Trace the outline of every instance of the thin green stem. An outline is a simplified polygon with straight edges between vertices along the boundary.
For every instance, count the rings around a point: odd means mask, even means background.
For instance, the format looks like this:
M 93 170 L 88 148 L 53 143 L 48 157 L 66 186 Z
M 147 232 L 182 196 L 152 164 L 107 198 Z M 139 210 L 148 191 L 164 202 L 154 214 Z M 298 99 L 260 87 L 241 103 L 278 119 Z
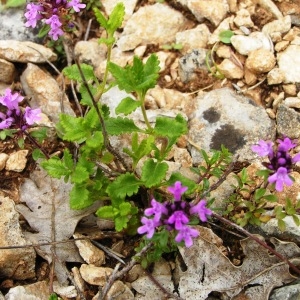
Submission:
M 147 115 L 145 107 L 145 93 L 138 93 L 138 97 L 141 102 L 141 108 L 144 120 L 147 127 L 150 132 L 153 130 L 152 126 L 151 126 L 149 121 Z

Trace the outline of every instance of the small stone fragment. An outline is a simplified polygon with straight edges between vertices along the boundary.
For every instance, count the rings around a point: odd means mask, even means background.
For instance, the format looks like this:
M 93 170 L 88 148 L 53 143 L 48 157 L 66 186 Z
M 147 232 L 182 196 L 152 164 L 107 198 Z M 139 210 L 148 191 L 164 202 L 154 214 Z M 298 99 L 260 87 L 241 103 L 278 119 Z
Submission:
M 284 101 L 284 103 L 287 107 L 300 109 L 300 99 L 297 97 L 287 97 Z
M 297 86 L 294 84 L 284 84 L 286 85 L 282 85 L 282 87 L 285 93 L 290 96 L 296 96 L 297 94 Z
M 221 64 L 218 65 L 218 68 L 220 71 L 226 78 L 231 79 L 239 79 L 243 78 L 244 74 L 243 70 L 229 59 L 228 60 L 227 58 L 223 60 Z
M 279 68 L 273 68 L 267 75 L 267 80 L 269 85 L 279 84 L 283 82 L 284 78 L 284 74 L 282 72 Z
M 29 150 L 20 150 L 11 154 L 10 154 L 8 159 L 6 162 L 6 170 L 11 171 L 18 172 L 22 172 L 26 166 L 27 160 L 26 155 L 27 157 L 28 151 Z
M 54 61 L 57 59 L 57 55 L 50 49 L 38 44 L 28 41 L 23 42 L 14 40 L 0 40 L 0 58 L 2 58 L 12 62 L 17 62 L 26 63 L 30 62 L 35 63 L 44 63 L 48 61 Z
M 257 3 L 258 4 L 264 8 L 268 11 L 275 17 L 278 19 L 281 19 L 283 16 L 281 12 L 277 6 L 276 6 L 272 0 L 258 0 Z
M 3 59 L 0 59 L 0 82 L 8 83 L 9 84 L 13 82 L 14 80 L 14 76 L 16 71 L 15 68 L 14 64 L 13 64 L 10 62 Z
M 97 267 L 93 265 L 82 264 L 80 268 L 80 273 L 83 279 L 88 283 L 94 285 L 100 286 L 104 286 L 107 281 L 107 279 L 111 274 L 114 270 L 110 268 L 101 267 Z
M 252 22 L 251 17 L 249 11 L 246 9 L 241 9 L 236 13 L 236 17 L 234 18 L 234 22 L 237 27 L 239 27 L 243 26 L 252 28 L 254 25 L 253 20 Z
M 272 39 L 272 34 L 278 32 L 281 34 L 287 33 L 291 28 L 291 17 L 288 15 L 284 17 L 266 24 L 263 26 L 262 31 L 263 32 L 271 36 Z
M 0 153 L 0 171 L 2 171 L 5 167 L 7 159 L 8 160 L 9 157 L 10 156 L 5 153 Z
M 271 51 L 264 49 L 260 49 L 250 52 L 245 64 L 248 69 L 253 72 L 259 74 L 268 72 L 273 69 L 276 63 L 276 60 L 274 55 Z

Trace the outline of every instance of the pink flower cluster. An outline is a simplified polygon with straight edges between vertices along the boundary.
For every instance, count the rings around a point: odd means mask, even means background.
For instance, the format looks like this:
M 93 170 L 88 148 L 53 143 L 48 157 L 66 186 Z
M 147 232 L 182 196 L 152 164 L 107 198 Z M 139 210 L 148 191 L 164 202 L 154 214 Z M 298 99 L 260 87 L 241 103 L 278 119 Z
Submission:
M 168 201 L 161 203 L 152 198 L 151 203 L 151 207 L 146 209 L 142 218 L 141 221 L 143 225 L 138 228 L 138 234 L 145 234 L 148 239 L 152 238 L 155 232 L 155 230 L 162 226 L 169 231 L 175 230 L 177 234 L 175 238 L 176 242 L 184 241 L 186 247 L 192 246 L 193 242 L 192 238 L 198 237 L 199 233 L 196 229 L 192 228 L 189 224 L 191 215 L 197 215 L 202 222 L 207 222 L 207 216 L 211 215 L 212 211 L 206 207 L 206 201 L 202 200 L 196 205 L 192 205 L 181 198 L 183 194 L 187 189 L 187 187 L 182 186 L 181 182 L 177 181 L 174 185 L 168 188 L 168 191 L 173 194 L 174 199 L 173 203 Z
M 30 126 L 41 119 L 41 109 L 33 109 L 27 106 L 23 112 L 19 107 L 19 103 L 23 101 L 24 97 L 23 97 L 18 93 L 12 93 L 11 89 L 7 88 L 3 96 L 0 96 L 0 103 L 6 107 L 6 113 L 0 112 L 0 120 L 1 118 L 0 126 L 0 130 L 11 128 L 18 128 L 22 130 L 26 130 Z
M 293 141 L 287 137 L 277 140 L 277 147 L 274 147 L 274 142 L 268 141 L 260 140 L 257 145 L 252 146 L 252 151 L 256 152 L 260 157 L 268 156 L 269 162 L 263 164 L 272 172 L 268 179 L 268 183 L 275 184 L 275 190 L 282 192 L 284 185 L 291 186 L 293 182 L 289 175 L 292 169 L 292 165 L 300 160 L 300 152 L 291 158 L 289 151 L 297 146 L 296 141 Z
M 64 27 L 72 27 L 68 20 L 68 15 L 72 9 L 76 12 L 78 12 L 87 6 L 79 2 L 79 0 L 73 0 L 69 1 L 65 0 L 40 0 L 36 3 L 31 3 L 27 4 L 26 9 L 25 16 L 26 20 L 25 26 L 35 28 L 40 20 L 46 24 L 49 25 L 50 29 L 48 33 L 50 37 L 54 40 L 58 40 L 59 37 L 63 35 L 64 31 L 63 30 Z

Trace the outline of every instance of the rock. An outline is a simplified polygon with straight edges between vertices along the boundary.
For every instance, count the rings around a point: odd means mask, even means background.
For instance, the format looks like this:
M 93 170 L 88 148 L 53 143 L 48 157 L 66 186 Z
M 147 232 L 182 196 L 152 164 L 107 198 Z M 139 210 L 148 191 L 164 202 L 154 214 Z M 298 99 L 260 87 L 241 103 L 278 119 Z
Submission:
M 60 113 L 63 112 L 70 115 L 75 116 L 75 114 L 71 107 L 67 97 L 53 77 L 41 69 L 37 66 L 33 64 L 29 63 L 26 69 L 21 76 L 21 80 L 22 86 L 27 96 L 31 99 L 30 103 L 33 108 L 41 108 L 42 112 L 48 115 L 54 123 L 58 122 Z M 61 101 L 63 98 L 62 104 L 63 104 L 61 108 Z
M 251 52 L 246 60 L 245 64 L 248 69 L 253 72 L 259 74 L 268 72 L 273 69 L 276 63 L 276 59 L 274 55 L 271 51 L 264 49 L 259 49 Z
M 10 62 L 7 61 L 3 59 L 0 59 L 0 82 L 2 82 L 10 84 L 14 81 L 14 76 L 16 71 L 14 65 Z
M 176 33 L 184 30 L 188 21 L 186 19 L 182 14 L 175 10 L 164 4 L 157 3 L 153 5 L 142 6 L 136 13 L 135 12 L 127 22 L 121 35 L 116 45 L 123 51 L 128 51 L 134 49 L 137 45 L 156 44 L 163 44 L 175 42 Z
M 122 282 L 123 281 L 117 280 L 112 285 L 107 294 L 107 296 L 105 299 L 124 300 L 132 300 L 136 299 L 134 296 L 134 295 L 127 285 Z M 96 300 L 101 299 L 100 294 L 101 293 L 97 293 L 96 296 L 94 296 L 92 300 Z
M 278 108 L 276 117 L 277 123 L 277 130 L 279 135 L 283 136 L 287 136 L 290 138 L 299 138 L 300 136 L 300 114 L 293 109 L 286 106 L 286 105 L 282 104 L 278 106 Z
M 126 275 L 126 281 L 130 283 L 134 281 L 138 278 L 144 276 L 146 276 L 146 272 L 144 268 L 139 264 L 135 264 L 132 269 L 130 269 Z
M 33 29 L 26 28 L 24 25 L 24 6 L 19 8 L 14 8 L 4 9 L 0 11 L 0 29 L 1 27 L 0 36 L 0 40 L 11 40 L 26 41 L 30 41 L 39 42 L 41 39 L 37 37 L 37 35 L 39 28 Z
M 1 249 L 0 261 L 1 277 L 22 280 L 29 279 L 35 277 L 35 261 L 36 255 L 34 249 L 30 247 L 13 249 Z M 19 222 L 19 215 L 15 208 L 14 201 L 7 197 L 0 196 L 0 207 L 1 211 L 0 228 L 0 234 L 1 238 L 0 242 L 0 246 L 4 247 L 9 246 L 20 246 L 28 244 L 22 233 Z M 14 299 L 20 299 L 19 297 Z
M 229 17 L 225 19 L 224 19 L 214 31 L 213 33 L 209 39 L 208 44 L 211 45 L 216 44 L 214 43 L 219 42 L 219 36 L 220 32 L 221 32 L 225 30 L 230 30 L 230 25 L 233 21 L 233 18 Z
M 227 59 L 231 58 L 232 54 L 232 51 L 230 46 L 225 45 L 221 45 L 217 47 L 216 53 L 218 57 L 223 58 L 229 58 Z
M 26 41 L 25 42 L 13 40 L 0 40 L 0 58 L 13 62 L 17 62 L 26 63 L 30 62 L 35 63 L 43 63 L 47 61 L 54 61 L 57 59 L 57 55 L 50 49 L 38 44 L 32 42 Z
M 271 42 L 267 35 L 261 32 L 254 32 L 249 35 L 250 36 L 238 35 L 233 35 L 231 38 L 231 42 L 232 46 L 236 49 L 237 52 L 243 55 L 249 55 L 249 53 L 255 50 L 260 49 L 265 49 L 271 51 L 273 47 Z
M 20 150 L 18 151 L 13 153 L 9 155 L 9 157 L 6 162 L 6 167 L 5 167 L 7 171 L 22 172 L 26 166 L 27 160 L 26 155 L 27 157 L 28 151 L 29 150 Z
M 281 41 L 277 43 L 276 44 L 274 48 L 276 52 L 280 52 L 285 50 L 288 46 L 290 43 L 287 41 Z
M 85 63 L 91 65 L 95 68 L 99 66 L 99 62 L 105 60 L 106 58 L 107 47 L 103 44 L 99 44 L 98 39 L 92 39 L 88 41 L 81 41 L 77 42 L 74 48 L 74 55 L 79 58 L 79 62 L 81 63 Z
M 263 108 L 255 105 L 251 99 L 238 95 L 228 88 L 223 88 L 199 95 L 194 101 L 196 106 L 194 112 L 189 121 L 189 140 L 200 145 L 198 146 L 208 152 L 212 149 L 219 150 L 222 144 L 229 149 L 231 153 L 240 155 L 238 159 L 242 161 L 254 159 L 256 155 L 251 151 L 251 146 L 261 139 L 273 139 L 275 132 L 275 124 L 268 116 Z M 195 147 L 191 147 L 191 153 L 194 164 L 200 163 L 203 159 Z
M 300 82 L 300 58 L 299 54 L 300 50 L 300 45 L 289 45 L 284 51 L 277 54 L 277 61 L 279 69 L 281 70 L 284 75 L 284 82 L 287 83 L 291 83 Z
M 255 84 L 257 80 L 257 75 L 252 72 L 246 67 L 244 65 L 244 80 L 246 84 L 250 86 Z
M 284 17 L 266 24 L 263 26 L 262 31 L 262 32 L 267 34 L 271 36 L 271 39 L 274 33 L 278 33 L 283 34 L 288 32 L 291 28 L 291 17 L 288 15 Z
M 264 8 L 272 14 L 275 18 L 280 19 L 284 16 L 282 15 L 281 11 L 278 8 L 274 3 L 272 0 L 258 0 L 257 3 L 258 4 L 262 7 Z
M 181 164 L 181 166 L 185 168 L 192 167 L 192 159 L 189 153 L 186 149 L 175 147 L 174 150 L 174 161 Z
M 195 28 L 179 32 L 176 35 L 176 44 L 180 44 L 184 47 L 179 51 L 184 54 L 188 52 L 190 52 L 194 49 L 203 48 L 207 48 L 207 44 L 210 36 L 211 34 L 208 28 L 205 24 L 201 24 L 196 27 Z
M 251 17 L 249 11 L 246 9 L 243 8 L 238 11 L 237 10 L 236 17 L 234 19 L 234 24 L 238 27 L 239 27 L 243 26 L 252 28 L 254 25 L 253 20 L 252 22 Z
M 100 286 L 104 286 L 107 281 L 107 279 L 111 274 L 114 271 L 111 268 L 97 267 L 93 265 L 82 264 L 80 268 L 80 273 L 83 279 L 88 283 L 94 285 Z
M 10 156 L 5 153 L 0 153 L 0 171 L 2 171 L 5 167 L 7 159 L 8 160 L 9 157 Z
M 196 76 L 194 72 L 195 72 L 196 69 L 202 69 L 207 70 L 206 62 L 205 61 L 207 53 L 207 49 L 194 49 L 192 52 L 187 54 L 179 59 L 178 72 L 180 78 L 183 83 L 186 83 L 190 81 Z
M 284 105 L 285 105 L 290 108 L 295 108 L 300 109 L 300 98 L 296 97 L 287 97 L 284 101 Z
M 77 297 L 78 295 L 77 291 L 75 287 L 76 286 L 71 285 L 67 286 L 63 286 L 58 283 L 58 281 L 54 281 L 53 284 L 53 289 L 55 293 L 62 297 L 64 297 L 68 299 Z
M 131 16 L 132 15 L 136 5 L 138 1 L 136 0 L 125 0 L 127 1 L 122 1 L 125 7 L 125 12 L 124 21 L 126 22 Z M 105 0 L 101 0 L 101 6 L 103 6 L 107 14 L 110 15 L 116 5 L 119 1 Z
M 229 9 L 227 2 L 222 0 L 188 0 L 187 5 L 188 7 L 199 22 L 203 22 L 204 18 L 210 21 L 213 25 L 218 26 L 223 19 L 225 18 L 226 14 Z
M 105 263 L 105 253 L 101 250 L 95 246 L 88 240 L 79 240 L 75 241 L 75 243 L 78 248 L 80 255 L 84 260 L 87 264 L 92 264 L 98 267 Z M 78 238 L 83 237 L 83 235 L 75 234 L 74 233 L 74 238 Z
M 228 60 L 227 58 L 223 60 L 221 64 L 218 65 L 218 68 L 221 73 L 227 78 L 230 79 L 239 79 L 243 78 L 244 74 L 244 72 L 239 66 L 234 63 L 229 59 Z
M 267 75 L 267 80 L 269 85 L 279 84 L 283 82 L 284 78 L 284 75 L 282 71 L 278 68 L 273 68 Z
M 283 300 L 281 299 L 288 300 L 295 300 L 300 298 L 300 284 L 298 283 L 296 284 L 290 285 L 277 288 L 272 291 L 269 299 L 272 300 Z
M 11 288 L 7 294 L 5 296 L 5 300 L 49 300 L 50 295 L 49 288 L 49 284 L 45 281 L 41 281 L 33 284 L 29 284 L 24 286 L 18 286 Z

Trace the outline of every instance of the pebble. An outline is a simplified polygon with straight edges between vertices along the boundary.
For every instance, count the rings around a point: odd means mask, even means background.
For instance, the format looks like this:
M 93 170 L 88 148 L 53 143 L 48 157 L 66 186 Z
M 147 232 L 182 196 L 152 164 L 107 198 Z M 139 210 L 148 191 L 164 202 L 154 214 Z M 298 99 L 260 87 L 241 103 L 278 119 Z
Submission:
M 281 34 L 284 34 L 288 32 L 291 28 L 291 17 L 288 15 L 284 17 L 274 21 L 270 22 L 263 26 L 262 31 L 263 32 L 271 36 L 272 39 L 272 35 L 277 32 Z
M 221 64 L 218 65 L 218 68 L 220 71 L 226 78 L 231 79 L 239 79 L 243 78 L 244 74 L 244 71 L 238 66 L 229 59 L 227 59 L 227 58 L 223 60 Z
M 22 172 L 26 166 L 27 160 L 27 158 L 26 157 L 29 151 L 27 150 L 20 150 L 18 151 L 13 153 L 9 155 L 9 158 L 7 159 L 5 168 L 7 171 Z
M 5 167 L 7 159 L 8 161 L 9 156 L 8 154 L 4 153 L 0 153 L 0 171 L 2 171 Z
M 284 79 L 284 75 L 280 69 L 278 68 L 273 68 L 267 75 L 267 80 L 269 85 L 273 85 L 282 83 Z
M 287 97 L 284 101 L 284 103 L 287 107 L 300 109 L 300 99 L 297 97 Z
M 252 28 L 254 25 L 254 24 L 251 18 L 249 11 L 246 9 L 243 8 L 236 12 L 236 17 L 234 19 L 234 24 L 238 27 L 239 27 L 243 26 Z
M 264 49 L 260 49 L 250 52 L 245 64 L 248 69 L 253 72 L 259 74 L 268 72 L 273 69 L 276 63 L 276 59 L 274 55 L 271 51 Z
M 100 286 L 104 286 L 107 281 L 107 279 L 111 274 L 113 272 L 113 268 L 97 267 L 93 265 L 82 264 L 79 270 L 82 277 L 87 283 L 94 285 Z
M 14 80 L 14 78 L 16 71 L 14 64 L 10 62 L 0 58 L 0 82 L 11 84 Z

